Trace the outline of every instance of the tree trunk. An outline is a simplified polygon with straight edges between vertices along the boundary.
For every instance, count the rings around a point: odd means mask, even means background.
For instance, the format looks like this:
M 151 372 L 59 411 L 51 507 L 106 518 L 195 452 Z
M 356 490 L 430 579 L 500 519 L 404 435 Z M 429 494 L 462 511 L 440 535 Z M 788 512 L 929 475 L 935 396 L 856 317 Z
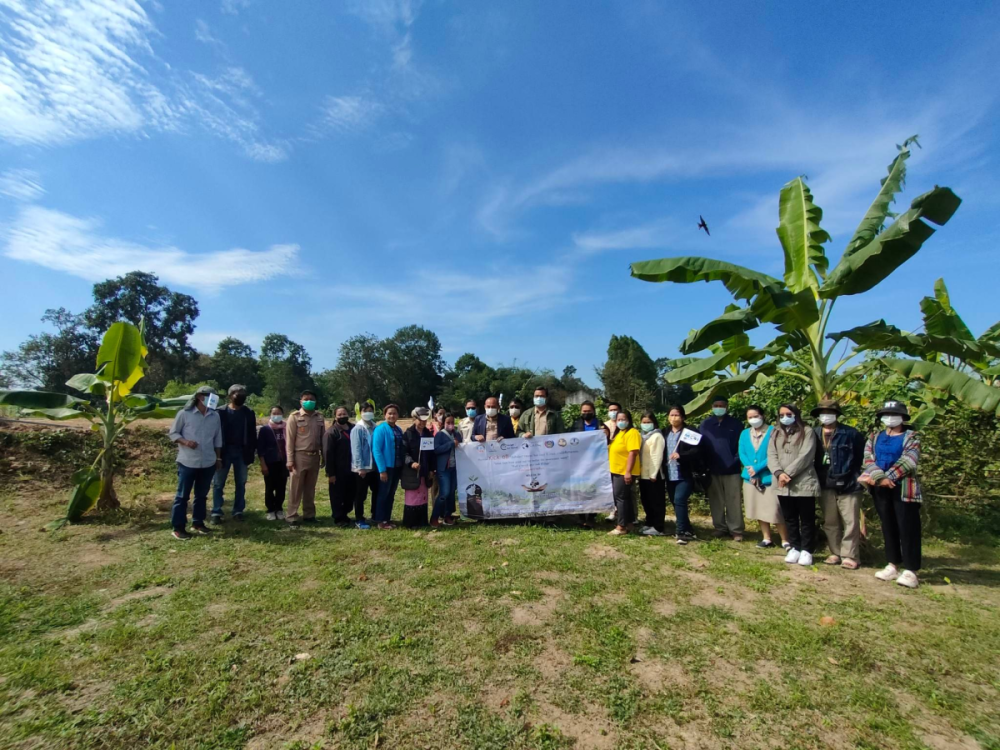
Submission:
M 120 508 L 120 503 L 114 488 L 114 460 L 112 451 L 108 449 L 102 458 L 101 463 L 101 492 L 96 507 L 98 511 L 115 510 Z

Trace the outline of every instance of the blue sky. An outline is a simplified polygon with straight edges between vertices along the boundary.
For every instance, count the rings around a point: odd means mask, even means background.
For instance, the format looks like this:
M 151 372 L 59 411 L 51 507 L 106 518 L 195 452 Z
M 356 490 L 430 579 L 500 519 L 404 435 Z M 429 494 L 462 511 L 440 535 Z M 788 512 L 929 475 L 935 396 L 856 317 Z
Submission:
M 730 300 L 722 285 L 657 285 L 629 279 L 628 262 L 671 255 L 706 254 L 781 276 L 782 256 L 775 234 L 778 189 L 791 178 L 806 173 L 832 239 L 827 252 L 835 260 L 877 190 L 897 143 L 917 132 L 924 148 L 914 153 L 900 207 L 935 184 L 950 185 L 965 201 L 955 218 L 878 291 L 839 302 L 833 328 L 846 328 L 881 317 L 906 329 L 919 326 L 918 300 L 944 275 L 955 303 L 977 334 L 1000 317 L 992 296 L 1000 265 L 997 94 L 1000 89 L 1000 16 L 991 2 L 937 3 L 516 3 L 391 0 L 292 3 L 263 0 L 0 0 L 0 276 L 8 280 L 1 299 L 0 348 L 9 349 L 40 328 L 46 307 L 85 308 L 93 282 L 141 267 L 200 300 L 195 346 L 210 352 L 222 337 L 233 334 L 256 346 L 272 330 L 306 345 L 317 369 L 335 365 L 338 343 L 356 332 L 389 333 L 414 322 L 438 332 L 448 362 L 471 350 L 487 361 L 556 369 L 572 363 L 592 383 L 611 334 L 633 334 L 653 356 L 672 356 L 689 330 L 718 315 Z M 700 213 L 713 229 L 710 239 L 695 228 Z

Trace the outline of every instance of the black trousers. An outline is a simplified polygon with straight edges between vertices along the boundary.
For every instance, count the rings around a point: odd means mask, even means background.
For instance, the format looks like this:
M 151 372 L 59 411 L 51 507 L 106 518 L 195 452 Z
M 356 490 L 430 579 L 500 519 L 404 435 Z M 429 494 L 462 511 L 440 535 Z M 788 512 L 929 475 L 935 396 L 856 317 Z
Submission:
M 921 568 L 922 558 L 920 503 L 912 502 L 904 502 L 901 498 L 901 485 L 894 488 L 876 487 L 871 488 L 875 507 L 880 519 L 884 538 L 887 562 L 906 570 L 917 571 Z
M 666 502 L 665 483 L 662 477 L 650 480 L 644 479 L 639 479 L 639 491 L 641 503 L 646 516 L 646 524 L 663 533 L 665 525 Z
M 367 472 L 363 478 L 360 474 L 355 474 L 355 494 L 354 499 L 355 521 L 359 522 L 367 518 L 372 518 L 374 515 L 380 480 L 378 471 L 374 469 Z M 367 517 L 364 512 L 365 506 L 365 501 L 369 490 L 371 494 L 371 512 Z
M 616 510 L 617 526 L 627 526 L 635 523 L 635 507 L 633 502 L 631 485 L 625 484 L 624 475 L 611 474 L 612 482 L 613 494 Z
M 286 464 L 281 461 L 267 464 L 268 474 L 264 477 L 265 487 L 265 507 L 267 512 L 277 512 L 282 510 L 284 504 L 287 484 L 289 476 Z
M 792 549 L 814 553 L 817 534 L 816 511 L 816 498 L 812 496 L 799 497 L 793 496 L 779 496 L 779 503 L 785 522 L 788 535 L 787 539 Z
M 335 475 L 336 479 L 332 485 L 328 483 L 330 499 L 331 512 L 334 522 L 348 522 L 348 514 L 355 499 L 356 495 L 355 481 L 357 476 L 349 471 L 347 472 L 339 472 Z

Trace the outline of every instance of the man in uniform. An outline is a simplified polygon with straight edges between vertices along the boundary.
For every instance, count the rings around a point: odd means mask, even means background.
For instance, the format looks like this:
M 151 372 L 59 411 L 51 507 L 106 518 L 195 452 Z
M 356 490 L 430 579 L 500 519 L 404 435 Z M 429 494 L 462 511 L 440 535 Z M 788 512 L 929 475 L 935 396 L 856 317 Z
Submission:
M 548 391 L 544 386 L 540 386 L 534 390 L 533 399 L 534 407 L 520 417 L 517 430 L 519 436 L 526 438 L 537 436 L 553 435 L 564 432 L 564 428 L 561 417 L 558 413 L 548 409 Z
M 499 401 L 497 397 L 489 396 L 485 402 L 485 414 L 476 416 L 471 434 L 471 440 L 479 442 L 492 441 L 515 438 L 515 431 L 510 417 L 499 413 Z
M 471 438 L 474 424 L 477 413 L 477 402 L 472 398 L 466 400 L 465 408 L 466 416 L 461 419 L 457 425 L 462 437 L 463 442 L 469 442 Z
M 310 391 L 304 391 L 300 398 L 301 408 L 289 416 L 286 429 L 286 440 L 287 466 L 292 478 L 286 521 L 294 526 L 301 521 L 307 523 L 316 523 L 315 490 L 320 470 L 325 464 L 322 451 L 325 423 L 321 414 L 316 411 L 316 395 Z M 300 503 L 303 513 L 299 515 Z

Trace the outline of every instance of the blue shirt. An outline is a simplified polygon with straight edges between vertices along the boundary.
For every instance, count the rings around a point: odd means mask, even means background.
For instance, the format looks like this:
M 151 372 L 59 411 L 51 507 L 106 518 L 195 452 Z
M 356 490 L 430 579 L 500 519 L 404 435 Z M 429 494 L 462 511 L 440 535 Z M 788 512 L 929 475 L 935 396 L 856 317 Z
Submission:
M 584 421 L 583 423 L 584 431 L 594 431 L 598 429 L 600 423 L 596 419 L 591 423 Z
M 667 477 L 669 481 L 677 481 L 681 480 L 680 469 L 677 461 L 669 459 L 676 450 L 679 443 L 682 430 L 676 432 L 671 429 L 665 430 L 666 444 L 666 453 L 668 464 L 668 468 Z
M 890 435 L 884 431 L 877 436 L 875 443 L 875 456 L 876 462 L 880 469 L 887 471 L 899 460 L 903 453 L 905 433 L 897 435 Z
M 709 473 L 713 475 L 723 475 L 740 474 L 742 465 L 739 456 L 739 439 L 744 427 L 742 422 L 727 414 L 721 420 L 713 415 L 704 420 L 700 426 L 699 431 L 703 434 L 704 438 L 702 442 L 708 462 Z

